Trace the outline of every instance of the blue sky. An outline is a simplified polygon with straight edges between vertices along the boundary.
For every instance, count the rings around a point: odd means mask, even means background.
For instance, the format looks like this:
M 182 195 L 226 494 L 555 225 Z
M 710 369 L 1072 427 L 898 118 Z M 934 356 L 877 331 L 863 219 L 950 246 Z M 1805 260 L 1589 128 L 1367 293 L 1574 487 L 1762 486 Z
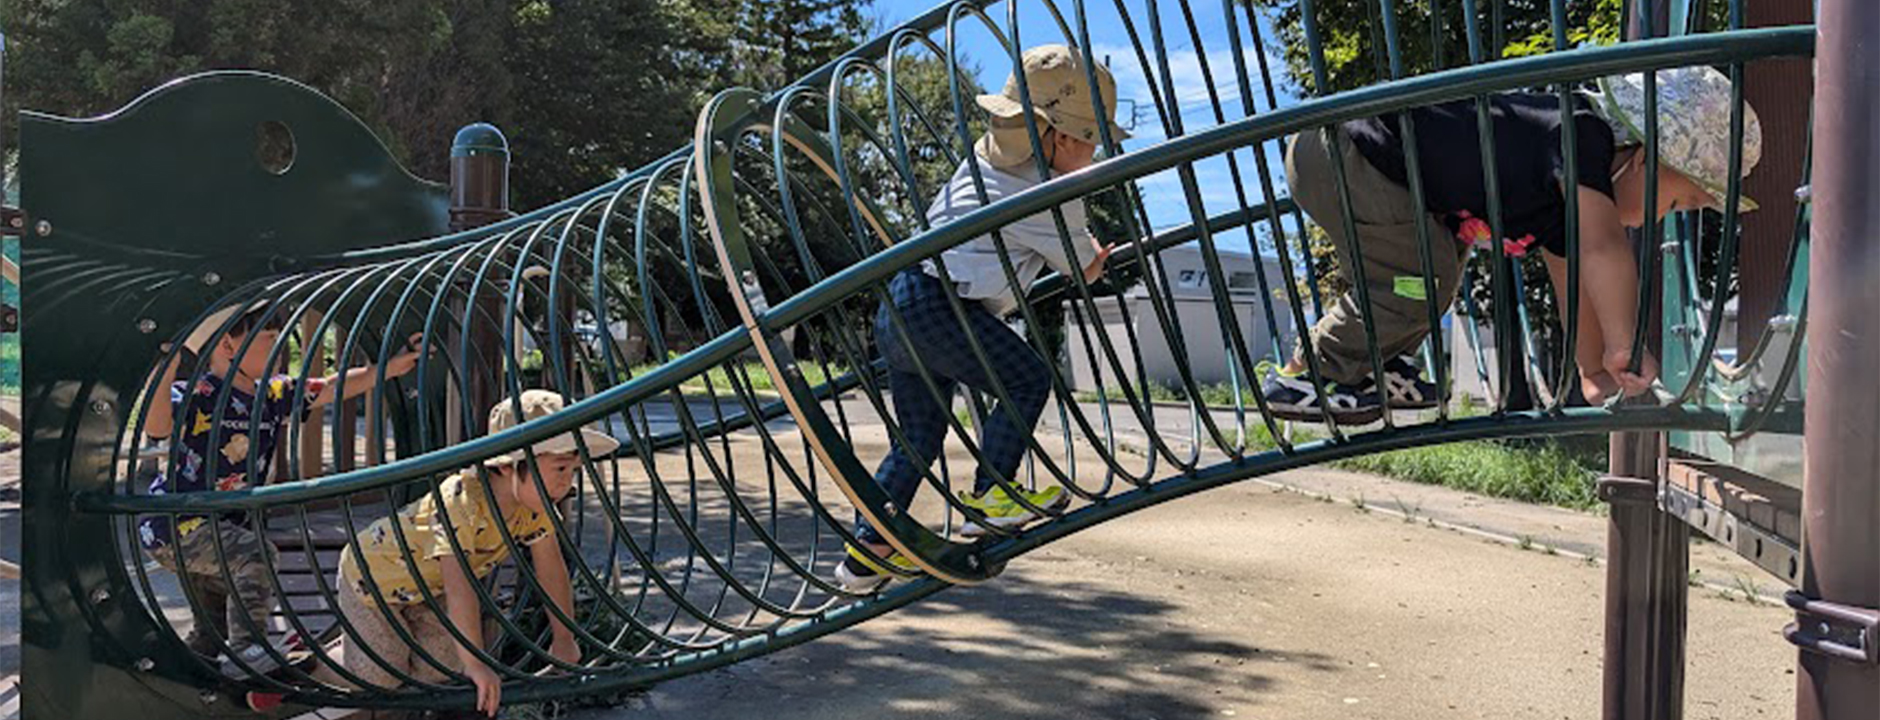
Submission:
M 1202 0 L 1187 3 L 1193 12 L 1199 43 L 1190 36 L 1180 0 L 1157 2 L 1170 73 L 1184 131 L 1189 133 L 1219 125 L 1202 68 L 1205 60 L 1226 119 L 1231 122 L 1246 116 L 1221 3 Z M 1163 83 L 1159 68 L 1142 68 L 1114 1 L 1086 0 L 1092 46 L 1098 59 L 1108 58 L 1125 115 L 1132 100 L 1136 107 L 1133 137 L 1123 143 L 1126 153 L 1162 143 L 1170 137 L 1154 109 L 1151 81 L 1159 89 Z M 957 30 L 960 51 L 980 68 L 979 82 L 986 88 L 1000 88 L 1013 67 L 998 40 L 975 19 L 966 19 Z M 1171 170 L 1142 178 L 1139 183 L 1152 224 L 1159 229 L 1191 222 L 1178 173 Z M 1193 165 L 1206 213 L 1211 215 L 1239 208 L 1239 198 L 1228 162 L 1223 155 Z M 1018 37 L 1023 46 L 1067 41 L 1043 0 L 1018 0 Z M 877 0 L 873 12 L 890 28 L 924 12 L 935 4 L 919 0 Z M 1244 14 L 1237 19 L 1256 112 L 1266 112 L 1268 108 Z M 1262 198 L 1259 175 L 1250 148 L 1235 153 L 1248 204 L 1258 205 Z M 1144 48 L 1153 48 L 1145 2 L 1125 3 Z M 1268 19 L 1259 19 L 1276 84 L 1284 64 Z M 1265 144 L 1277 195 L 1285 195 L 1277 143 Z M 986 13 L 1009 35 L 1009 3 L 992 4 Z M 1216 237 L 1223 248 L 1248 249 L 1246 233 L 1234 231 Z M 1280 106 L 1295 104 L 1299 99 L 1281 85 L 1276 87 Z M 1075 31 L 1070 0 L 1061 0 L 1059 7 Z

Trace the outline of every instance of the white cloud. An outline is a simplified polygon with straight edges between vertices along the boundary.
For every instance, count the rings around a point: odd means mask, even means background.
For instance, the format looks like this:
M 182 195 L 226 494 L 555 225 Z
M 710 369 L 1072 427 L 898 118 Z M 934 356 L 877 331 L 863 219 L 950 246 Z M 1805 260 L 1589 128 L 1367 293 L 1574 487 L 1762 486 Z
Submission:
M 1220 124 L 1213 109 L 1218 101 L 1222 119 L 1231 122 L 1247 116 L 1239 85 L 1239 70 L 1235 67 L 1233 51 L 1218 37 L 1205 53 L 1189 48 L 1171 50 L 1168 56 L 1168 82 L 1173 84 L 1172 101 L 1178 110 L 1184 132 L 1190 133 Z M 1150 68 L 1144 68 L 1136 53 L 1127 45 L 1099 45 L 1094 48 L 1097 57 L 1109 56 L 1120 100 L 1131 101 L 1137 106 L 1135 135 L 1144 140 L 1160 140 L 1168 136 L 1160 118 L 1172 99 L 1162 92 L 1167 86 L 1153 54 L 1148 57 Z M 1255 50 L 1243 46 L 1242 53 L 1255 108 L 1259 113 L 1267 110 Z M 1163 107 L 1157 110 L 1158 99 Z M 1208 73 L 1203 72 L 1204 60 Z

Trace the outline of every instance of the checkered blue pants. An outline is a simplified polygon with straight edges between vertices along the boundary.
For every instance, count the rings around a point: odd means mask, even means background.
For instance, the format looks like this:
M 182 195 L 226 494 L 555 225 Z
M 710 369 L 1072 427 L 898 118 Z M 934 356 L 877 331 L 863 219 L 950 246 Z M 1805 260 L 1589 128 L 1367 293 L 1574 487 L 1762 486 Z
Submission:
M 887 304 L 883 303 L 875 319 L 875 339 L 888 366 L 895 417 L 908 442 L 895 443 L 875 473 L 875 479 L 900 510 L 909 507 L 921 483 L 921 474 L 943 450 L 952 397 L 959 384 L 991 394 L 993 375 L 975 358 L 947 298 L 953 289 L 916 267 L 901 271 L 889 282 L 889 300 L 900 313 L 908 334 L 905 343 L 891 322 Z M 984 463 L 975 474 L 975 494 L 992 487 L 994 474 L 1012 480 L 1027 449 L 1026 440 L 1041 414 L 1051 390 L 1051 376 L 1045 360 L 1022 337 L 974 301 L 965 301 L 966 325 L 981 346 L 1011 402 L 994 404 L 978 436 Z M 947 402 L 937 402 L 921 378 L 908 352 L 910 343 Z M 880 535 L 858 516 L 856 533 L 865 542 L 882 543 Z

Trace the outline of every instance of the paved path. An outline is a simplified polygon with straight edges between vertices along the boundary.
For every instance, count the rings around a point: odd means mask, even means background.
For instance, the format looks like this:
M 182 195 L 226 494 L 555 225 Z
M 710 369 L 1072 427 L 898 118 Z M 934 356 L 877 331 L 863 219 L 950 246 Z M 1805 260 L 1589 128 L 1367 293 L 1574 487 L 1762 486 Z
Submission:
M 1588 562 L 1526 549 L 1247 482 L 1187 498 L 1098 527 L 1015 561 L 1004 576 L 983 586 L 950 590 L 924 603 L 802 647 L 661 686 L 624 707 L 562 714 L 573 720 L 664 718 L 1017 718 L 1050 717 L 1189 718 L 1597 718 L 1604 570 Z M 1787 717 L 1793 707 L 1793 652 L 1778 635 L 1789 613 L 1714 590 L 1693 588 L 1687 716 L 1693 720 Z M 1274 476 L 1279 482 L 1308 487 L 1367 480 L 1372 488 L 1431 491 L 1483 514 L 1545 524 L 1555 511 L 1329 471 L 1304 470 Z M 1604 529 L 1594 520 L 1560 524 L 1562 538 Z
M 1414 508 L 1414 514 L 1572 550 L 1603 548 L 1604 520 L 1583 514 L 1511 503 L 1348 473 L 1311 469 L 1268 477 L 1311 496 L 1252 481 L 1218 489 L 1093 528 L 1014 562 L 1005 575 L 980 587 L 952 589 L 920 604 L 819 641 L 710 673 L 666 683 L 622 707 L 559 714 L 574 720 L 661 718 L 1014 718 L 1082 716 L 1145 718 L 1596 718 L 1604 570 L 1582 560 L 1483 541 L 1482 537 L 1387 516 L 1383 510 Z M 1793 705 L 1793 653 L 1778 634 L 1789 613 L 1712 589 L 1693 588 L 1688 718 L 1786 718 Z M 1700 545 L 1697 566 L 1757 578 L 1756 570 Z M 885 447 L 885 437 L 858 437 L 858 449 L 871 456 Z M 511 718 L 541 718 L 541 708 L 513 708 Z M 0 507 L 0 532 L 17 528 L 17 513 L 10 522 Z M 1339 500 L 1367 497 L 1368 513 Z

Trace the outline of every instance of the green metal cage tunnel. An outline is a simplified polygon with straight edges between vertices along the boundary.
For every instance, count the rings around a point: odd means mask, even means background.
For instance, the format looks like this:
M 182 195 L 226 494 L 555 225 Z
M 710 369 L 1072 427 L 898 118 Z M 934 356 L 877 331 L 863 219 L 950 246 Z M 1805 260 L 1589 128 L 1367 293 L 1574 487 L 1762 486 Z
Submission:
M 1742 29 L 1739 1 L 1728 23 L 1674 36 L 1570 49 L 1565 0 L 1550 3 L 1551 51 L 1502 60 L 1485 37 L 1503 3 L 1356 3 L 1379 22 L 1378 75 L 1355 89 L 1294 99 L 1269 57 L 1278 42 L 1266 11 L 1242 2 L 954 2 L 935 7 L 776 93 L 729 89 L 706 105 L 690 145 L 578 196 L 513 217 L 501 192 L 508 147 L 488 125 L 459 134 L 452 187 L 411 178 L 355 117 L 306 86 L 260 73 L 218 72 L 176 80 L 99 119 L 25 115 L 21 131 L 25 572 L 24 627 L 29 717 L 110 718 L 132 703 L 148 718 L 255 715 L 243 698 L 284 697 L 275 715 L 306 707 L 468 708 L 475 698 L 463 673 L 401 633 L 422 673 L 385 665 L 397 683 L 371 682 L 347 669 L 362 619 L 338 612 L 341 593 L 361 592 L 372 613 L 446 613 L 437 593 L 395 598 L 370 577 L 352 588 L 337 582 L 342 554 L 373 522 L 440 491 L 446 476 L 585 427 L 619 440 L 616 452 L 586 452 L 570 497 L 555 499 L 537 474 L 526 484 L 553 516 L 544 540 L 497 533 L 513 562 L 479 573 L 453 539 L 442 560 L 483 578 L 474 593 L 495 629 L 470 651 L 505 679 L 505 702 L 557 699 L 640 687 L 808 642 L 958 585 L 990 581 L 1014 558 L 1082 529 L 1209 488 L 1333 459 L 1456 440 L 1629 430 L 1799 433 L 1799 335 L 1736 352 L 1719 341 L 1742 242 L 1735 180 L 1723 214 L 1676 213 L 1638 233 L 1642 307 L 1633 334 L 1667 360 L 1657 401 L 1585 406 L 1572 386 L 1577 307 L 1528 290 L 1521 259 L 1486 250 L 1478 290 L 1449 308 L 1422 293 L 1433 336 L 1419 351 L 1445 397 L 1433 410 L 1390 409 L 1365 426 L 1280 421 L 1258 391 L 1261 363 L 1283 359 L 1335 298 L 1323 296 L 1304 214 L 1288 197 L 1276 163 L 1287 137 L 1350 120 L 1474 97 L 1485 124 L 1488 93 L 1522 90 L 1570 95 L 1598 77 L 1707 64 L 1727 70 L 1740 134 L 1744 67 L 1813 53 L 1813 26 Z M 906 436 L 885 383 L 884 346 L 905 340 L 909 321 L 880 303 L 893 277 L 989 233 L 1022 304 L 1012 327 L 1050 362 L 1051 399 L 1019 473 L 991 479 L 1002 488 L 1061 486 L 1074 501 L 1024 530 L 993 527 L 956 495 L 985 453 L 974 433 L 1010 395 L 985 347 L 966 347 L 995 388 L 966 398 L 949 422 L 951 455 L 923 473 L 926 502 L 902 509 L 873 481 L 873 464 Z M 978 61 L 1016 68 L 1022 48 L 1054 42 L 1142 81 L 1137 114 L 1159 139 L 1126 150 L 1106 117 L 1096 164 L 1011 195 L 936 228 L 923 211 L 986 127 L 958 38 L 988 34 L 1008 55 Z M 265 624 L 232 612 L 203 657 L 184 641 L 224 604 L 243 602 L 232 563 L 178 575 L 143 550 L 146 518 L 175 527 L 246 527 L 274 550 L 257 554 L 273 605 Z M 1079 237 L 1056 207 L 1085 199 L 1106 205 L 1118 245 L 1106 281 L 1056 275 L 1022 284 L 1000 230 L 1045 212 L 1067 247 Z M 225 448 L 225 417 L 260 402 L 281 403 L 291 421 L 240 443 L 244 469 L 201 492 L 153 493 L 153 479 L 194 462 L 181 442 L 152 443 L 152 406 L 172 408 L 157 424 Z M 832 581 L 861 518 L 912 563 L 881 593 L 850 595 Z M 1411 69 L 1401 55 L 1400 18 L 1445 16 L 1469 47 L 1447 64 Z M 485 411 L 536 387 L 565 396 L 564 411 L 489 433 Z M 266 374 L 254 385 L 222 381 L 208 352 L 225 338 L 265 356 Z M 526 542 L 555 543 L 575 593 L 569 613 L 553 602 Z M 310 650 L 314 660 L 271 673 L 230 653 L 235 631 L 268 638 L 266 666 Z M 1807 205 L 1782 238 L 1795 297 L 1805 285 Z M 1302 0 L 1305 62 L 1317 87 L 1330 87 L 1312 0 Z M 1378 385 L 1385 385 L 1365 281 L 1352 279 Z M 583 654 L 570 663 L 549 652 L 553 625 L 571 627 Z M 1461 413 L 1456 386 L 1467 379 L 1486 389 L 1486 414 Z M 940 73 L 947 90 L 939 100 L 908 91 L 912 72 Z M 918 374 L 934 400 L 955 408 L 948 386 L 923 363 Z M 236 325 L 245 316 L 281 330 L 270 345 Z M 1149 185 L 1175 189 L 1181 207 L 1149 207 Z M 1226 168 L 1232 187 L 1203 187 L 1198 168 Z M 433 542 L 389 525 L 406 555 Z M 1171 377 L 1150 377 L 1148 354 L 1173 356 Z M 1421 228 L 1427 279 L 1428 246 L 1451 239 L 1435 225 Z M 1195 59 L 1197 74 L 1171 71 L 1174 48 Z M 1200 28 L 1224 29 L 1225 47 L 1208 47 Z M 410 372 L 389 371 L 408 349 L 420 351 Z M 1090 37 L 1094 16 L 1126 36 Z M 1201 263 L 1188 277 L 1170 265 L 1179 254 Z M 332 376 L 328 385 L 268 380 Z M 1044 129 L 1027 111 L 1028 141 Z M 1657 153 L 1654 122 L 1642 152 Z M 212 558 L 236 557 L 216 539 Z

